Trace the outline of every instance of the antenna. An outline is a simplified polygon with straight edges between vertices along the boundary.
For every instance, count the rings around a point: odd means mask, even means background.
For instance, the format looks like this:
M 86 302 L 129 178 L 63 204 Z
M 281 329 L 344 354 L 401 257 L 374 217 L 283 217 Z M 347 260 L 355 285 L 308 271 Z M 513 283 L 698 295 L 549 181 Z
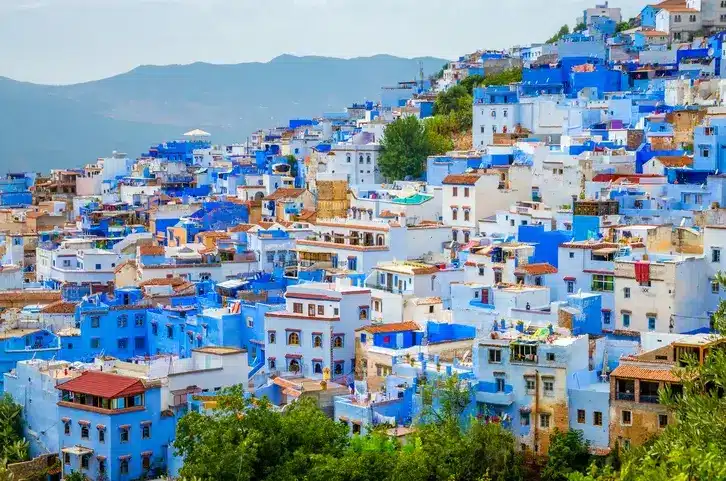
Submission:
M 419 73 L 420 87 L 420 91 L 423 92 L 424 84 L 424 72 L 423 61 L 419 59 Z

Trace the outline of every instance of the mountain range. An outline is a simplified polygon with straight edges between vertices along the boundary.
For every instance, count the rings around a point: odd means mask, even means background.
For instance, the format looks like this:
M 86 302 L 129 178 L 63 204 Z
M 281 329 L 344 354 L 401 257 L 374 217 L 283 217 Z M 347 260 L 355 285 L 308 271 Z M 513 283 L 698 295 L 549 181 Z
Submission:
M 283 55 L 265 63 L 248 63 L 224 65 L 197 63 L 187 65 L 141 66 L 123 74 L 96 81 L 60 86 L 32 84 L 0 77 L 0 157 L 4 170 L 43 170 L 80 166 L 117 150 L 136 157 L 150 146 L 165 140 L 180 139 L 182 132 L 199 127 L 210 132 L 212 143 L 241 142 L 255 129 L 286 124 L 290 118 L 309 118 L 327 112 L 339 112 L 352 103 L 367 100 L 380 100 L 380 87 L 418 78 L 421 65 L 426 76 L 437 72 L 447 60 L 429 57 L 408 59 L 385 55 L 344 59 L 324 57 Z

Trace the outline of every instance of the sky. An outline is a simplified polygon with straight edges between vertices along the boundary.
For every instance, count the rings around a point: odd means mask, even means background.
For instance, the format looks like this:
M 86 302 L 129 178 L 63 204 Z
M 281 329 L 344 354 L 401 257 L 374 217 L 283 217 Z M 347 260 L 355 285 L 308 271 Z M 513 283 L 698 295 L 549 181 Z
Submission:
M 265 62 L 281 54 L 333 56 L 347 58 L 385 53 L 406 57 L 432 56 L 450 59 L 483 48 L 495 49 L 546 40 L 565 23 L 572 25 L 585 8 L 596 4 L 595 0 L 0 0 L 0 75 L 23 81 L 52 84 L 68 84 L 104 78 L 144 65 L 188 64 L 198 61 L 223 64 L 260 61 Z M 611 0 L 611 6 L 620 6 L 626 19 L 636 14 L 649 0 Z

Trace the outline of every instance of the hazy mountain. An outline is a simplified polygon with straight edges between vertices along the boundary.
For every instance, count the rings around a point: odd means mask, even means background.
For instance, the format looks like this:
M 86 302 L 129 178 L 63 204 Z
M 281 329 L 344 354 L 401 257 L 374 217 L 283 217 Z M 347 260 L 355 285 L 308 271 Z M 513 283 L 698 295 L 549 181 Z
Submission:
M 0 154 L 3 170 L 40 170 L 81 165 L 117 150 L 136 156 L 154 143 L 179 138 L 184 131 L 197 127 L 212 132 L 212 142 L 243 141 L 249 133 L 259 128 L 285 124 L 288 118 L 316 116 L 324 112 L 338 112 L 354 101 L 379 100 L 381 86 L 418 78 L 420 60 L 427 76 L 439 70 L 446 60 L 433 58 L 406 59 L 383 55 L 346 60 L 322 57 L 299 57 L 284 55 L 265 63 L 247 63 L 231 65 L 196 64 L 163 66 L 143 66 L 126 73 L 102 80 L 66 86 L 53 86 L 24 83 L 0 77 Z

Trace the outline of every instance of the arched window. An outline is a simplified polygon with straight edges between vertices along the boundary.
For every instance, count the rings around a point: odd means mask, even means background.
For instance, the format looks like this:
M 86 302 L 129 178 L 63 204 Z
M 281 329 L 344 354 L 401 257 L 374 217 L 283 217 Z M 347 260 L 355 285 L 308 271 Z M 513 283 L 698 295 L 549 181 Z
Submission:
M 467 210 L 464 210 L 464 221 L 469 221 L 470 219 L 470 212 L 467 208 Z
M 377 245 L 379 246 L 383 246 L 384 244 L 384 237 L 382 234 L 378 234 L 377 239 Z
M 322 366 L 320 362 L 315 362 L 314 365 L 314 373 L 317 374 L 322 374 Z
M 337 375 L 342 375 L 343 373 L 343 363 L 336 363 L 334 369 L 334 374 Z
M 269 332 L 269 344 L 275 344 L 276 342 L 276 334 L 274 331 L 270 331 L 272 332 Z
M 433 275 L 431 278 L 431 290 L 433 291 L 435 288 L 436 275 Z
M 343 346 L 343 337 L 341 336 L 335 336 L 333 342 L 333 347 L 336 348 L 342 348 Z
M 362 154 L 359 157 L 359 162 L 361 165 L 364 161 L 364 158 Z
M 290 332 L 288 335 L 288 345 L 299 345 L 300 343 L 299 334 L 296 332 Z
M 452 230 L 452 239 L 455 243 L 458 239 L 458 231 L 456 230 Z
M 351 163 L 351 154 L 347 154 L 346 157 L 346 159 L 347 163 Z
M 300 370 L 300 364 L 298 360 L 294 359 L 293 359 L 289 361 L 288 370 L 291 372 L 299 372 Z
M 366 159 L 366 163 L 369 164 L 371 163 L 371 155 L 369 154 L 367 154 Z
M 467 243 L 469 242 L 470 234 L 470 232 L 468 231 L 464 231 L 464 242 Z
M 322 338 L 320 335 L 316 335 L 314 336 L 313 337 L 313 347 L 318 348 L 322 347 Z

